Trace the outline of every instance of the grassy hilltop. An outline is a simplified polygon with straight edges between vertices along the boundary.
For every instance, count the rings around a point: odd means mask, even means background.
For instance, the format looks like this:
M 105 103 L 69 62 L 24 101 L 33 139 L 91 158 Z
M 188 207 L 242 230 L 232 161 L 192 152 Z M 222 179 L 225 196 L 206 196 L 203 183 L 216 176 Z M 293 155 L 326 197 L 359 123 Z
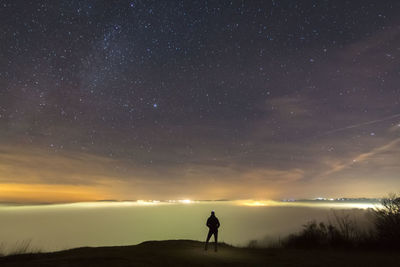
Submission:
M 233 247 L 225 244 L 221 244 L 217 253 L 213 251 L 212 244 L 208 251 L 204 251 L 204 243 L 190 240 L 170 240 L 168 241 L 148 241 L 135 246 L 112 247 L 100 247 L 94 248 L 86 247 L 51 253 L 41 253 L 9 256 L 0 258 L 0 266 L 4 267 L 13 266 L 19 267 L 24 266 L 86 266 L 162 266 L 341 266 L 398 266 L 400 259 L 400 254 L 395 251 L 337 250 L 325 250 L 312 249 L 308 250 L 294 249 L 257 249 Z

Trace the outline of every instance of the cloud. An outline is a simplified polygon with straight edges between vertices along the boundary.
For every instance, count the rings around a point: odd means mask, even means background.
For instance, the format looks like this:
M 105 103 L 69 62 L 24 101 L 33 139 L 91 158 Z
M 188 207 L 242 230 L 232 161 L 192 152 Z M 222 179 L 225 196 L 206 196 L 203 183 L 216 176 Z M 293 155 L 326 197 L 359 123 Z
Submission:
M 261 185 L 275 185 L 290 184 L 298 181 L 304 178 L 304 171 L 300 169 L 279 170 L 277 169 L 254 169 L 249 171 L 242 174 L 242 178 L 248 183 L 255 183 Z
M 275 112 L 279 114 L 280 116 L 285 118 L 290 117 L 299 117 L 310 114 L 310 109 L 311 101 L 304 97 L 295 96 L 291 95 L 281 96 L 267 99 L 265 105 L 262 109 L 269 111 L 273 113 Z
M 6 182 L 19 183 L 17 182 L 30 183 L 63 184 L 87 185 L 94 184 L 98 184 L 109 177 L 115 176 L 115 172 L 113 172 L 112 164 L 116 164 L 113 160 L 103 157 L 89 154 L 73 152 L 57 152 L 35 148 L 27 146 L 23 148 L 19 147 L 9 147 L 3 145 L 0 149 L 0 167 L 1 171 L 0 182 Z

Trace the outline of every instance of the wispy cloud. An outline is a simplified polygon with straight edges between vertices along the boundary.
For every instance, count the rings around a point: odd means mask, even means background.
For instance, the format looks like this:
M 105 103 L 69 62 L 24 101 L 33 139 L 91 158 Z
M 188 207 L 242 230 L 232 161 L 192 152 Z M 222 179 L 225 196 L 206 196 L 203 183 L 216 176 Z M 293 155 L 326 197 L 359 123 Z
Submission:
M 322 134 L 322 135 L 326 135 L 342 131 L 346 130 L 360 127 L 373 124 L 390 120 L 400 117 L 400 114 L 395 114 L 390 116 L 389 116 L 379 119 L 373 120 L 355 124 L 340 128 L 328 131 Z
M 360 154 L 354 157 L 353 158 L 353 159 L 342 162 L 335 163 L 330 169 L 324 172 L 320 175 L 319 174 L 319 178 L 325 178 L 333 174 L 341 171 L 346 169 L 355 164 L 358 164 L 370 159 L 379 154 L 385 152 L 390 151 L 400 143 L 400 138 L 398 138 L 388 143 L 381 146 L 375 148 L 370 151 L 363 153 Z

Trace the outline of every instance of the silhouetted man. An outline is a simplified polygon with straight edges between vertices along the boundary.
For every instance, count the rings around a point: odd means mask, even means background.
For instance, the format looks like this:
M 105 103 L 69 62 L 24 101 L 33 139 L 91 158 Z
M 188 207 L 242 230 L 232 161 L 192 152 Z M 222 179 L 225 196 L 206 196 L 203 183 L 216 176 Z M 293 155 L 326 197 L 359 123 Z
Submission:
M 205 250 L 209 249 L 208 248 L 208 243 L 212 235 L 214 235 L 215 245 L 215 251 L 217 251 L 218 233 L 218 228 L 220 227 L 220 223 L 218 219 L 215 215 L 215 212 L 213 211 L 212 210 L 211 215 L 207 220 L 207 222 L 206 224 L 209 229 L 205 246 Z

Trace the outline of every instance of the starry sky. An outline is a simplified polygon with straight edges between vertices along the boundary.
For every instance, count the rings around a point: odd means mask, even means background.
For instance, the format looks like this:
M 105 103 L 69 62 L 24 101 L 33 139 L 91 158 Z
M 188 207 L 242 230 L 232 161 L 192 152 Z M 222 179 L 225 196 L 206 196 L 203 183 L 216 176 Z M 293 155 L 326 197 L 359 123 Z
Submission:
M 400 34 L 400 1 L 329 1 L 325 0 L 205 1 L 43 1 L 1 0 L 0 12 L 0 201 L 23 201 L 56 202 L 110 199 L 269 199 L 325 197 L 379 197 L 400 189 Z

